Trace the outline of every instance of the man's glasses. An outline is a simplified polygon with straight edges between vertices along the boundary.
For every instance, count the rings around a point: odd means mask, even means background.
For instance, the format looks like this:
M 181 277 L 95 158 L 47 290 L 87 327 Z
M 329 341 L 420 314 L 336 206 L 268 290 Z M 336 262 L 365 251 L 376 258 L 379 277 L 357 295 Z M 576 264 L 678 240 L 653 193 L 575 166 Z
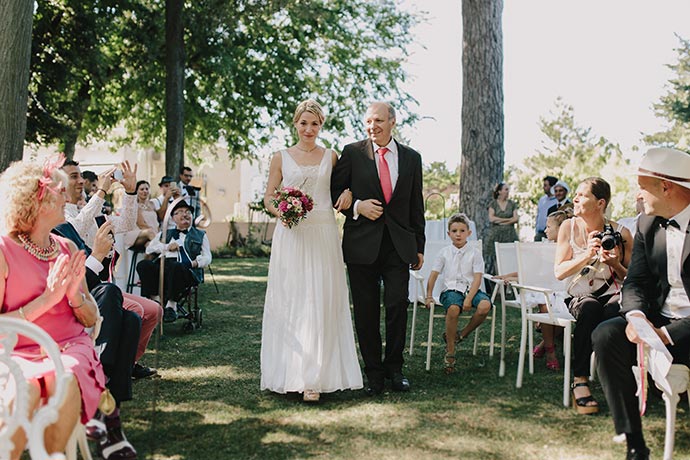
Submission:
M 174 216 L 185 215 L 190 215 L 193 213 L 189 210 L 185 210 L 181 211 L 177 211 L 173 213 Z

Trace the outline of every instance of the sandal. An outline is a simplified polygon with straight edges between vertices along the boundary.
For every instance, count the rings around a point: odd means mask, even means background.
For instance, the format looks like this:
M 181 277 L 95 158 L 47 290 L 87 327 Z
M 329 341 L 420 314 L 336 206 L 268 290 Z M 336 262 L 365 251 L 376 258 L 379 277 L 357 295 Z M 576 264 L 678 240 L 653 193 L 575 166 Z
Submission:
M 108 434 L 106 438 L 100 441 L 98 448 L 99 453 L 104 460 L 135 460 L 137 457 L 137 452 L 129 442 L 122 431 L 121 426 L 115 426 L 117 427 L 108 428 Z
M 555 345 L 550 347 L 543 347 L 544 350 L 547 357 L 546 360 L 546 365 L 547 369 L 555 371 L 560 371 L 560 365 L 558 359 L 555 355 Z M 554 358 L 549 360 L 548 356 L 550 354 L 554 354 Z
M 100 442 L 107 437 L 107 428 L 105 422 L 105 417 L 100 410 L 97 410 L 93 418 L 88 421 L 85 425 L 85 431 L 87 439 L 93 441 Z
M 456 358 L 456 354 L 454 353 L 446 353 L 444 357 L 444 371 L 446 375 L 453 373 L 455 369 Z
M 319 402 L 320 398 L 320 393 L 316 391 L 312 390 L 305 390 L 303 394 L 303 401 L 306 402 L 314 403 Z
M 456 345 L 460 343 L 463 339 L 461 336 L 459 331 L 456 331 L 455 341 L 454 339 L 454 341 Z M 443 332 L 442 337 L 445 345 L 446 343 L 447 345 L 447 336 L 446 332 Z
M 542 358 L 545 354 L 546 351 L 543 342 L 533 348 L 532 354 L 534 358 L 538 359 Z
M 598 403 L 591 394 L 587 396 L 576 398 L 575 393 L 575 389 L 579 387 L 587 387 L 589 390 L 589 382 L 580 382 L 571 384 L 572 395 L 573 399 L 573 406 L 578 414 L 593 414 L 598 413 L 599 409 Z M 593 402 L 594 404 L 589 404 Z

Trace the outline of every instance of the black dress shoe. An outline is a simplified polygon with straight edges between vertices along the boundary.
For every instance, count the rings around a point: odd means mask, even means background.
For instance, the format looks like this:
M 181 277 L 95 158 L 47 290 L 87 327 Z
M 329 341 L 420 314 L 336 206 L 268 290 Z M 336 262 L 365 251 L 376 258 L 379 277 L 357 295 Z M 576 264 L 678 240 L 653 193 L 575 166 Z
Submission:
M 405 392 L 410 390 L 410 384 L 408 379 L 401 373 L 394 373 L 391 378 L 391 387 L 393 391 Z
M 155 376 L 157 376 L 157 370 L 142 365 L 136 362 L 132 371 L 132 377 L 134 380 L 143 379 Z
M 370 381 L 365 388 L 365 393 L 369 396 L 377 396 L 382 394 L 384 389 L 384 385 L 383 382 L 376 382 Z
M 177 313 L 174 309 L 170 307 L 165 307 L 164 312 L 163 319 L 165 323 L 168 323 L 173 322 L 177 320 Z
M 644 448 L 640 449 L 633 448 L 628 450 L 626 456 L 626 460 L 649 460 L 649 456 L 650 452 L 648 448 Z

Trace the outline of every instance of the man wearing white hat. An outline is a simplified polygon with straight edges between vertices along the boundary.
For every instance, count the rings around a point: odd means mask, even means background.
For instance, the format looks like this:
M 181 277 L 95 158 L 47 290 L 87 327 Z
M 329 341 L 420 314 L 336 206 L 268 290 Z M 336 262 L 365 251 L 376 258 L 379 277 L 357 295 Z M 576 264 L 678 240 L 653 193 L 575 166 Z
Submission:
M 625 433 L 627 442 L 627 459 L 649 459 L 649 450 L 645 445 L 636 394 L 637 386 L 631 367 L 636 364 L 636 344 L 641 342 L 636 330 L 628 321 L 633 316 L 645 318 L 672 355 L 674 363 L 690 364 L 690 237 L 687 229 L 690 219 L 690 154 L 670 148 L 653 148 L 646 152 L 637 171 L 639 190 L 638 197 L 644 201 L 644 214 L 640 216 L 628 273 L 622 287 L 621 316 L 601 323 L 591 336 L 603 389 L 610 407 L 617 433 Z
M 572 209 L 573 204 L 569 198 L 567 197 L 570 191 L 570 188 L 566 182 L 562 180 L 558 180 L 553 186 L 551 191 L 557 202 L 550 207 L 547 212 L 547 216 L 554 212 L 558 210 Z

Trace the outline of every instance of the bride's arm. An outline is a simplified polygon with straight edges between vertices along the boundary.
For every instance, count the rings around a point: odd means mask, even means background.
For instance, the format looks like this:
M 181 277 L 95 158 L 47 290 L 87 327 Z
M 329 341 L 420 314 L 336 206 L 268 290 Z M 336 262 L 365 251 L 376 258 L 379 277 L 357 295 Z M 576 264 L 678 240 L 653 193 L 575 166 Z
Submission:
M 275 152 L 270 162 L 269 176 L 266 190 L 264 196 L 264 204 L 267 210 L 276 217 L 280 217 L 280 213 L 275 207 L 272 202 L 275 192 L 279 188 L 282 181 L 282 158 L 279 152 Z

